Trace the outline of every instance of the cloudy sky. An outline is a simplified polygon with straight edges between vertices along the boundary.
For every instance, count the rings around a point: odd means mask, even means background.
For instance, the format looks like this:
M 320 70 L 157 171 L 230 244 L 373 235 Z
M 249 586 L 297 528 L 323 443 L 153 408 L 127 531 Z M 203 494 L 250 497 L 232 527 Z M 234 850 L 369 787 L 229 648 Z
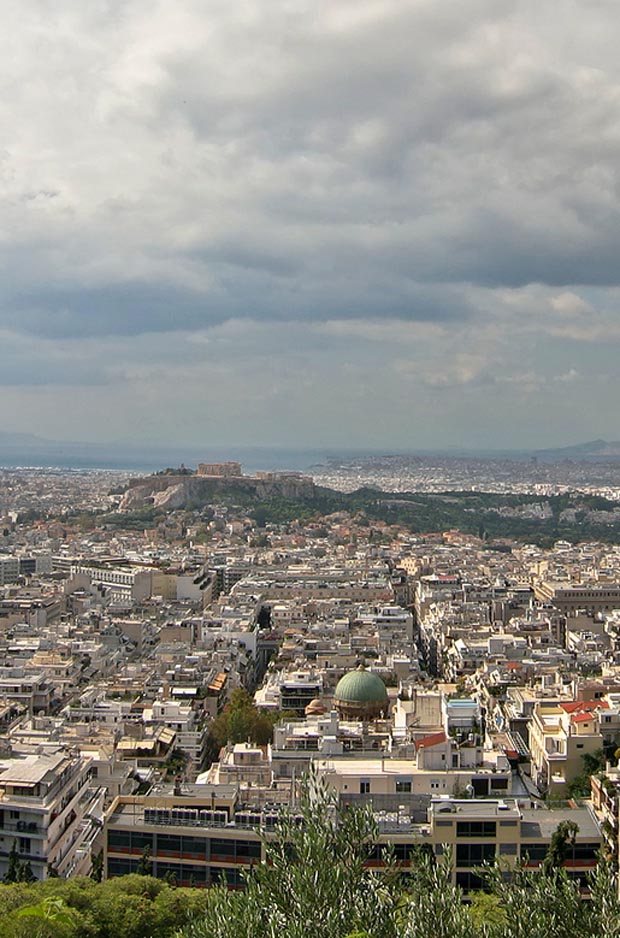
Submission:
M 620 358 L 620 26 L 615 0 L 165 0 L 5 0 L 0 62 L 3 92 L 0 102 L 0 335 L 0 430 L 23 430 L 58 439 L 154 442 L 410 448 L 444 446 L 494 447 L 562 445 L 599 437 L 619 439 Z

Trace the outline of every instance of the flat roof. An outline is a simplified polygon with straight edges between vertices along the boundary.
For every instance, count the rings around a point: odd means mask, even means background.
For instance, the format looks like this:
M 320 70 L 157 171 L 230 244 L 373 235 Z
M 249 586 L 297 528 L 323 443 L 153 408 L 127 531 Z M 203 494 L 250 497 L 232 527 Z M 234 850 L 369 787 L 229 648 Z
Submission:
M 0 783 L 32 785 L 39 783 L 51 772 L 56 773 L 60 765 L 64 762 L 69 763 L 67 755 L 61 753 L 53 755 L 28 756 L 22 759 L 12 759 L 5 769 L 0 774 Z
M 409 759 L 402 760 L 383 758 L 379 750 L 375 756 L 370 758 L 357 758 L 357 753 L 352 753 L 353 757 L 324 755 L 324 758 L 313 760 L 320 770 L 333 771 L 342 776 L 356 776 L 399 777 L 404 776 L 411 777 L 455 778 L 459 776 L 478 776 L 503 777 L 510 773 L 510 769 L 498 770 L 489 764 L 472 768 L 453 768 L 423 769 L 417 768 L 416 763 Z M 461 803 L 468 806 L 476 803 L 469 800 Z
M 601 840 L 602 836 L 599 827 L 591 810 L 585 806 L 580 808 L 552 809 L 523 809 L 522 813 L 523 817 L 522 837 L 526 836 L 540 837 L 548 840 L 555 831 L 562 820 L 568 820 L 573 821 L 577 824 L 579 829 L 576 836 L 579 841 L 590 840 Z
M 507 798 L 503 801 L 482 800 L 472 799 L 464 800 L 449 798 L 434 798 L 431 802 L 430 810 L 435 815 L 445 815 L 446 819 L 451 816 L 463 821 L 473 818 L 490 819 L 496 818 L 515 819 L 521 818 L 521 811 L 515 798 Z

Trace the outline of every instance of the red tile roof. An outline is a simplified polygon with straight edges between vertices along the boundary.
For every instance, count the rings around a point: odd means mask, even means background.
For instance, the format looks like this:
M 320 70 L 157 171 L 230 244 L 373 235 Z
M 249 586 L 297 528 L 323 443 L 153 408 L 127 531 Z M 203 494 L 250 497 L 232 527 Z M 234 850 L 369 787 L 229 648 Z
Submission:
M 446 733 L 443 731 L 426 736 L 416 742 L 416 750 L 422 747 L 427 748 L 440 744 L 446 741 Z
M 591 712 L 598 709 L 606 709 L 610 706 L 606 701 L 598 700 L 592 701 L 575 701 L 560 703 L 560 707 L 567 713 L 587 712 Z
M 576 713 L 571 716 L 571 723 L 580 723 L 588 721 L 592 718 L 592 713 Z

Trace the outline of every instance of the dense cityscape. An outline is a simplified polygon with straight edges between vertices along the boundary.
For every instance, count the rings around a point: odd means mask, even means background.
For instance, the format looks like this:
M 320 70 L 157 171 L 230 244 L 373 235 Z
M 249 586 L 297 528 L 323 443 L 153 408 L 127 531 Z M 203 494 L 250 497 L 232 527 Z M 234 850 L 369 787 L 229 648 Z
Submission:
M 547 548 L 506 536 L 500 542 L 451 529 L 419 531 L 354 512 L 311 513 L 317 480 L 294 472 L 245 474 L 237 462 L 173 469 L 145 478 L 102 471 L 4 470 L 1 481 L 0 625 L 1 791 L 0 876 L 9 881 L 19 867 L 34 879 L 98 874 L 107 879 L 142 870 L 180 886 L 243 885 L 245 872 L 266 855 L 263 831 L 273 830 L 283 806 L 295 811 L 301 780 L 313 771 L 344 805 L 368 805 L 376 818 L 378 837 L 370 862 L 379 867 L 387 844 L 404 863 L 422 846 L 438 857 L 451 844 L 451 877 L 467 893 L 482 886 L 478 867 L 485 861 L 541 866 L 560 822 L 576 825 L 566 867 L 582 887 L 602 851 L 617 856 L 620 726 L 620 523 L 613 518 L 611 543 L 557 541 Z M 299 499 L 300 517 L 278 523 L 265 521 L 261 506 L 277 497 Z M 346 487 L 349 468 L 331 471 Z M 524 485 L 521 467 L 513 485 Z
M 0 44 L 0 208 L 0 938 L 620 938 L 620 265 L 620 70 L 617 4 L 508 0 L 179 0 L 5 1 Z

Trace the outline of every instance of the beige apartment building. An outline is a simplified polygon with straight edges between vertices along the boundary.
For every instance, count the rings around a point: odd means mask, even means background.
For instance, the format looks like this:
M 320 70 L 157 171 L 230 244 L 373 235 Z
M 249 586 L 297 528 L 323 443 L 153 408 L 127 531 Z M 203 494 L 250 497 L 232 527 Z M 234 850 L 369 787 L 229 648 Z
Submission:
M 572 585 L 565 582 L 556 582 L 548 580 L 537 580 L 534 586 L 535 597 L 538 601 L 550 603 L 557 609 L 566 614 L 574 614 L 580 611 L 585 611 L 593 616 L 598 612 L 606 612 L 620 608 L 620 585 L 608 583 L 576 584 Z
M 104 870 L 107 878 L 136 871 L 146 847 L 150 852 L 153 876 L 174 875 L 178 884 L 204 886 L 219 882 L 233 888 L 243 887 L 243 872 L 266 859 L 265 845 L 278 818 L 278 803 L 265 804 L 254 791 L 252 804 L 241 802 L 239 788 L 233 785 L 193 785 L 182 792 L 115 799 L 105 824 Z M 453 881 L 467 891 L 478 889 L 482 884 L 477 868 L 498 859 L 508 869 L 521 862 L 533 868 L 540 866 L 559 823 L 570 818 L 579 829 L 564 864 L 570 877 L 585 885 L 587 872 L 596 864 L 602 838 L 594 813 L 588 808 L 557 810 L 524 808 L 517 800 L 459 800 L 446 797 L 433 799 L 424 819 L 417 820 L 403 811 L 383 811 L 376 814 L 379 833 L 376 844 L 370 846 L 366 866 L 379 869 L 386 863 L 385 850 L 389 845 L 405 876 L 421 845 L 451 863 Z
M 561 797 L 566 797 L 567 785 L 584 771 L 583 756 L 601 749 L 604 741 L 600 726 L 600 711 L 608 710 L 608 703 L 599 700 L 558 703 L 539 703 L 535 705 L 529 725 L 529 739 L 531 756 L 532 776 L 540 790 Z

